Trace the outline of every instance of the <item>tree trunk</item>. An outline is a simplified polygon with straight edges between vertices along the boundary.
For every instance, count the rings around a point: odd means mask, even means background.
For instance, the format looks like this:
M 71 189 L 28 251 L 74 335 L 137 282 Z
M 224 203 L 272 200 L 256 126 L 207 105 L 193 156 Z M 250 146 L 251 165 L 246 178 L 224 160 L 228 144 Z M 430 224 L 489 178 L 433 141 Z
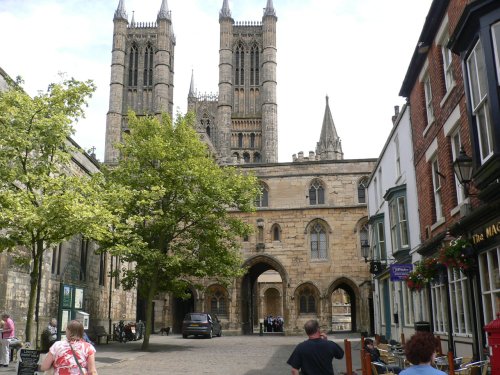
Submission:
M 146 322 L 145 333 L 141 349 L 145 351 L 149 349 L 149 340 L 153 325 L 152 318 L 152 310 L 153 306 L 152 305 L 153 297 L 155 296 L 157 287 L 156 276 L 154 276 L 149 287 L 146 299 Z
M 29 295 L 27 317 L 25 329 L 25 341 L 30 342 L 36 347 L 36 337 L 35 342 L 31 342 L 32 340 L 32 329 L 34 313 L 35 308 L 37 291 L 39 275 L 39 264 L 42 260 L 43 254 L 43 241 L 37 241 L 35 248 L 35 255 L 33 261 L 32 270 L 30 274 L 30 290 Z

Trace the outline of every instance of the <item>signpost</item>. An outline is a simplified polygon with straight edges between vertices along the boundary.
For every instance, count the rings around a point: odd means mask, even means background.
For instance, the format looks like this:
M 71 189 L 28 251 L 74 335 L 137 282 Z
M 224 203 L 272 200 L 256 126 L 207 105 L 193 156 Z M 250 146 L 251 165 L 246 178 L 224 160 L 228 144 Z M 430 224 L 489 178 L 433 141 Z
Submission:
M 40 351 L 36 350 L 24 349 L 20 349 L 20 360 L 18 364 L 18 368 L 17 375 L 34 375 L 37 370 L 40 357 Z

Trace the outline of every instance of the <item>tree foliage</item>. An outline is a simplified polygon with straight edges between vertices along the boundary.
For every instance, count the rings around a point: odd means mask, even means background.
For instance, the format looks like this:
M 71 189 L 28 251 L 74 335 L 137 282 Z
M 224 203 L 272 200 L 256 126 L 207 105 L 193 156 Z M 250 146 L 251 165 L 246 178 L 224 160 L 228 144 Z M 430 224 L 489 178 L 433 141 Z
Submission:
M 129 132 L 124 134 L 123 144 L 119 145 L 121 156 L 118 165 L 109 171 L 107 177 L 109 196 L 109 209 L 121 219 L 112 225 L 107 239 L 102 239 L 103 248 L 120 255 L 123 260 L 136 263 L 133 269 L 125 269 L 122 284 L 128 288 L 137 286 L 147 302 L 146 316 L 150 316 L 152 298 L 159 292 L 172 292 L 179 297 L 184 295 L 188 282 L 208 277 L 226 281 L 242 274 L 239 239 L 250 231 L 249 227 L 240 220 L 230 214 L 231 210 L 251 211 L 258 189 L 255 177 L 244 175 L 234 168 L 218 166 L 193 128 L 194 118 L 191 114 L 178 117 L 174 125 L 166 114 L 159 119 L 154 117 L 138 117 L 133 113 L 129 113 L 128 120 Z M 148 347 L 151 323 L 148 319 L 143 349 Z
M 79 233 L 83 233 L 100 228 L 95 221 L 97 206 L 90 203 L 95 195 L 96 182 L 85 176 L 72 173 L 70 163 L 72 154 L 75 150 L 69 139 L 74 130 L 72 124 L 84 115 L 84 107 L 95 89 L 91 81 L 83 82 L 72 79 L 68 79 L 56 84 L 51 84 L 46 91 L 32 98 L 22 90 L 21 81 L 13 84 L 9 90 L 0 94 L 0 251 L 8 250 L 17 261 L 30 267 L 30 292 L 26 328 L 26 340 L 30 342 L 39 274 L 39 266 L 45 250 Z

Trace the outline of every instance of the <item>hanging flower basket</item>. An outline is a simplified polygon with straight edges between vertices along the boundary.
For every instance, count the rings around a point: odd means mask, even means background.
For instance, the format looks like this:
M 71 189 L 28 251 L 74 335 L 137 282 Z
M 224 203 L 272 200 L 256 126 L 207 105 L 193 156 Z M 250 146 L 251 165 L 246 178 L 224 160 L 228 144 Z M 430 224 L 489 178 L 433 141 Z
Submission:
M 474 250 L 471 243 L 466 239 L 460 237 L 455 240 L 451 242 L 448 246 L 441 248 L 438 258 L 440 263 L 441 263 L 447 267 L 450 268 L 458 269 L 465 272 L 469 270 L 474 266 L 475 262 L 474 254 Z
M 413 271 L 409 273 L 406 278 L 406 282 L 409 289 L 413 291 L 419 291 L 423 288 L 434 279 L 438 276 L 438 258 L 426 258 L 421 261 L 416 263 Z

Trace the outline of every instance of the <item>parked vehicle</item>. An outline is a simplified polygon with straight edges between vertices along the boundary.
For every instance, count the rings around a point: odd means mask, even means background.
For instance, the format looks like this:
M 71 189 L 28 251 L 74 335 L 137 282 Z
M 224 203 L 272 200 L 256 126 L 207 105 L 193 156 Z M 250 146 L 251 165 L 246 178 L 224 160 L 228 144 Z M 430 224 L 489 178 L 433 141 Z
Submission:
M 211 317 L 211 315 L 207 313 L 194 312 L 192 313 L 188 313 L 184 318 L 182 326 L 182 334 L 183 338 L 187 338 L 189 335 L 193 335 L 197 336 L 199 335 L 211 338 L 215 335 L 219 337 L 222 336 L 222 329 L 221 324 L 217 316 Z

